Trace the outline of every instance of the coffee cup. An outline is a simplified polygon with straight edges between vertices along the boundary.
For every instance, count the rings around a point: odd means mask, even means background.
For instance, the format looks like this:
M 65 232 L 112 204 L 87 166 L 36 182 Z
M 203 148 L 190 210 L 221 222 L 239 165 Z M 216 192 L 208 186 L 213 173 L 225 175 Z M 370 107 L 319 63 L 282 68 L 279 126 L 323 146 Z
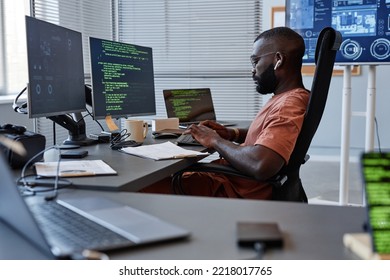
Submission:
M 148 128 L 148 123 L 142 120 L 136 120 L 130 119 L 132 120 L 125 120 L 125 124 L 124 126 L 129 136 L 126 140 L 133 140 L 137 142 L 142 143 L 146 137 L 147 136 Z

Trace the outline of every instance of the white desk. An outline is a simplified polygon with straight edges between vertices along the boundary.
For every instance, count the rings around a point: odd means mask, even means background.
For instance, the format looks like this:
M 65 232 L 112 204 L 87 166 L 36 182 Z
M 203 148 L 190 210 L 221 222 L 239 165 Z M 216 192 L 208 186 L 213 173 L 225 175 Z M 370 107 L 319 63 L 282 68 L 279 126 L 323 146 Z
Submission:
M 92 195 L 101 195 L 122 202 L 188 229 L 192 233 L 190 239 L 157 244 L 109 253 L 110 259 L 129 259 L 146 260 L 151 259 L 186 260 L 251 259 L 256 258 L 256 253 L 251 249 L 244 249 L 236 246 L 236 223 L 240 221 L 277 222 L 283 232 L 285 245 L 282 249 L 269 250 L 263 258 L 268 259 L 313 259 L 326 260 L 355 259 L 355 255 L 345 248 L 342 241 L 344 233 L 362 232 L 365 218 L 365 209 L 358 207 L 312 205 L 293 203 L 231 199 L 146 194 L 125 192 L 126 193 L 77 190 L 67 190 L 61 192 L 60 196 L 71 196 L 86 197 Z M 43 259 L 43 255 L 0 222 L 0 259 Z

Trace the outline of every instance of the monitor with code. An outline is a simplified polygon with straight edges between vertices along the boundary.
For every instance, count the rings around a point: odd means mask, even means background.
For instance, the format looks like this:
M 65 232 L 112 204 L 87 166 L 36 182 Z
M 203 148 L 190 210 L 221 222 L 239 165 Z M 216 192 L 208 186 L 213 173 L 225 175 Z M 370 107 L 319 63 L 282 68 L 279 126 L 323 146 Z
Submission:
M 92 103 L 93 115 L 95 119 L 102 119 L 108 116 L 115 118 L 145 115 L 156 115 L 155 93 L 153 63 L 152 49 L 148 47 L 108 40 L 90 37 L 90 50 L 91 62 L 92 84 Z
M 368 228 L 372 239 L 373 251 L 379 254 L 390 254 L 390 152 L 383 153 L 375 152 L 365 152 L 361 158 L 361 165 L 364 184 L 368 218 Z

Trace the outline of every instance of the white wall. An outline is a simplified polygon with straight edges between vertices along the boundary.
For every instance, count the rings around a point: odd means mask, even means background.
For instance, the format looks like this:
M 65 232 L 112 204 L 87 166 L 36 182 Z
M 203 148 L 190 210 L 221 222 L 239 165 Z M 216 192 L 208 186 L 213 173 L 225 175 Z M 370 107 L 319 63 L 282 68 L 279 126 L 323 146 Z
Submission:
M 311 147 L 312 150 L 329 155 L 338 155 L 341 142 L 341 128 L 342 106 L 343 80 L 343 76 L 334 76 L 332 80 L 327 104 L 322 121 L 314 138 Z M 390 129 L 389 131 L 390 112 L 389 108 L 390 102 L 390 92 L 388 78 L 389 80 L 390 66 L 376 66 L 376 91 L 377 95 L 376 106 L 376 116 L 379 128 L 380 144 L 382 149 L 390 149 Z M 352 77 L 352 112 L 365 112 L 366 108 L 366 104 L 368 73 L 368 66 L 362 66 L 361 75 Z M 352 116 L 351 120 L 350 139 L 351 155 L 358 155 L 365 147 L 365 117 L 359 116 Z M 271 8 L 277 6 L 285 6 L 285 0 L 275 0 L 273 1 L 264 1 L 263 8 L 263 28 L 268 30 L 271 26 Z M 313 78 L 306 76 L 304 79 L 305 86 L 309 89 Z M 375 148 L 378 148 L 377 136 L 375 134 Z M 316 148 L 326 148 L 320 151 Z

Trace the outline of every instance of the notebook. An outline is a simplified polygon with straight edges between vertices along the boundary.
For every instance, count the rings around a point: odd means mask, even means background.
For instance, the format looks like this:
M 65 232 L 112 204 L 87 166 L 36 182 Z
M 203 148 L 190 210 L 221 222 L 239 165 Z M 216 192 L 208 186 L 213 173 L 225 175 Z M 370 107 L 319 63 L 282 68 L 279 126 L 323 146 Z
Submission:
M 390 152 L 383 153 L 375 152 L 366 152 L 362 154 L 360 161 L 366 201 L 366 205 L 368 220 L 367 228 L 372 242 L 372 251 L 380 256 L 388 256 L 385 258 L 390 258 Z
M 169 118 L 179 118 L 179 125 L 183 126 L 187 126 L 191 124 L 196 124 L 202 121 L 208 120 L 212 120 L 226 126 L 236 125 L 234 123 L 217 120 L 210 90 L 209 88 L 197 88 L 195 89 L 171 89 L 163 90 L 163 95 L 168 119 Z
M 74 258 L 74 256 L 81 256 L 85 251 L 102 252 L 110 250 L 130 247 L 149 243 L 188 237 L 190 232 L 175 225 L 171 224 L 156 217 L 128 206 L 120 204 L 112 200 L 97 197 L 61 199 L 61 193 L 57 200 L 51 201 L 24 199 L 19 191 L 11 174 L 10 169 L 0 154 L 0 174 L 2 181 L 0 188 L 0 218 L 16 230 L 50 258 Z M 65 212 L 69 211 L 77 218 L 72 218 L 73 222 L 86 219 L 82 224 L 88 223 L 87 227 L 98 228 L 99 231 L 109 229 L 116 238 L 94 243 L 89 246 L 67 245 L 66 227 L 59 232 L 65 234 L 59 241 L 52 237 L 53 231 L 58 231 L 55 227 L 60 226 L 65 219 L 45 208 L 54 206 Z M 34 213 L 38 208 L 42 211 L 41 206 L 45 209 L 42 213 L 53 220 L 45 225 L 42 216 Z M 68 234 L 82 235 L 86 233 L 81 230 L 77 233 L 72 231 Z M 80 227 L 77 224 L 74 228 Z M 53 230 L 51 226 L 55 226 Z

